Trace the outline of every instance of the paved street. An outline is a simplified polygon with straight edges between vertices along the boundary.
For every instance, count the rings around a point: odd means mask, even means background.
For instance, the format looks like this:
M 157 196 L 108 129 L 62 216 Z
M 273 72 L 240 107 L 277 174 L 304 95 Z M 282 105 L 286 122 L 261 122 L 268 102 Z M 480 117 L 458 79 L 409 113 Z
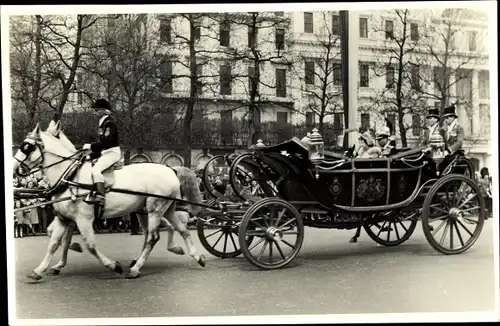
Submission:
M 49 276 L 34 284 L 29 284 L 25 276 L 40 262 L 46 249 L 48 237 L 30 237 L 16 240 L 17 262 L 16 266 L 17 312 L 19 318 L 140 317 L 222 315 L 309 314 L 419 312 L 445 312 L 494 309 L 493 221 L 488 220 L 480 238 L 472 249 L 462 255 L 446 256 L 436 253 L 427 243 L 419 225 L 411 240 L 398 247 L 389 248 L 377 246 L 364 232 L 356 244 L 347 243 L 354 231 L 322 230 L 307 228 L 304 245 L 297 259 L 288 268 L 271 271 L 257 271 L 243 258 L 221 260 L 205 252 L 194 233 L 195 243 L 208 259 L 204 270 L 187 256 L 177 256 L 166 251 L 166 234 L 162 232 L 162 237 L 142 271 L 142 277 L 135 280 L 127 280 L 103 268 L 86 251 L 82 254 L 71 252 L 68 265 L 59 276 Z M 125 234 L 97 235 L 100 249 L 126 266 L 140 247 L 142 237 Z M 80 236 L 74 238 L 81 242 Z

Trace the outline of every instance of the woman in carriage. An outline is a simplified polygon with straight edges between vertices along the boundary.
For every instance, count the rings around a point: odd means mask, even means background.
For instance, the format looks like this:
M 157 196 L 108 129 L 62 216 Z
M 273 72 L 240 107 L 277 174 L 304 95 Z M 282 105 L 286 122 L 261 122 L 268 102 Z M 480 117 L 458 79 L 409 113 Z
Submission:
M 378 158 L 380 154 L 380 153 L 379 149 L 375 146 L 374 147 L 374 142 L 372 137 L 369 132 L 370 131 L 365 131 L 364 133 L 360 135 L 359 140 L 359 148 L 356 154 L 357 159 L 358 158 Z

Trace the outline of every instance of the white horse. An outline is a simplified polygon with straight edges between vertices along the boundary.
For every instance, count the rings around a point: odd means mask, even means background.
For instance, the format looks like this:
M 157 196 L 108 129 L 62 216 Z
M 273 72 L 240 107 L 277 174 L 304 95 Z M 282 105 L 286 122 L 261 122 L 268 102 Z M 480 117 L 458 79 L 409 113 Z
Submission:
M 64 235 L 70 240 L 66 241 L 63 237 L 62 246 L 62 255 L 60 261 L 48 270 L 48 273 L 52 275 L 58 275 L 62 267 L 66 266 L 67 262 L 68 249 L 71 249 L 77 252 L 82 252 L 80 244 L 76 242 L 70 244 L 73 233 L 76 224 L 72 222 L 68 224 L 68 234 Z M 61 129 L 61 120 L 56 121 L 51 120 L 46 130 L 46 132 L 59 139 L 64 146 L 74 152 L 77 150 L 73 143 L 68 139 Z M 165 217 L 162 217 L 162 221 L 167 225 L 167 250 L 179 255 L 184 255 L 185 253 L 182 247 L 177 244 L 174 239 L 174 233 L 176 230 L 168 221 Z M 189 220 L 189 212 L 183 210 L 181 211 L 176 210 L 175 213 L 177 217 L 186 227 Z M 48 235 L 50 238 L 52 231 L 52 222 L 48 229 Z M 174 167 L 172 168 L 180 173 L 183 168 L 181 167 Z M 146 228 L 141 222 L 141 218 L 138 218 L 142 228 Z M 135 264 L 135 260 L 133 260 L 129 267 L 131 267 Z M 183 184 L 181 182 L 181 191 L 185 191 L 183 188 Z M 195 253 L 191 253 L 192 257 Z
M 68 148 L 61 140 L 46 132 L 41 132 L 38 123 L 34 130 L 30 133 L 14 156 L 13 171 L 19 175 L 23 171 L 30 171 L 41 164 L 43 173 L 47 176 L 50 187 L 60 190 L 52 194 L 52 201 L 68 197 L 73 199 L 54 203 L 53 207 L 57 215 L 52 224 L 49 244 L 46 255 L 41 263 L 28 277 L 37 280 L 41 279 L 48 268 L 51 260 L 61 241 L 63 241 L 63 247 L 68 246 L 71 240 L 68 222 L 73 221 L 77 225 L 88 251 L 100 261 L 102 265 L 120 274 L 124 273 L 120 263 L 107 257 L 97 249 L 93 227 L 94 207 L 82 201 L 88 191 L 81 188 L 91 188 L 90 162 L 85 162 L 79 165 L 81 152 Z M 141 209 L 147 210 L 147 215 L 141 215 L 141 223 L 144 227 L 145 239 L 142 250 L 126 277 L 135 278 L 140 276 L 140 269 L 145 263 L 155 245 L 159 239 L 159 226 L 163 215 L 183 237 L 190 253 L 201 266 L 205 266 L 205 258 L 197 254 L 188 230 L 175 214 L 175 199 L 181 199 L 181 182 L 186 185 L 184 194 L 192 203 L 201 203 L 202 198 L 196 180 L 195 174 L 189 169 L 180 170 L 181 173 L 161 164 L 145 163 L 127 166 L 115 171 L 105 171 L 106 187 L 116 191 L 106 193 L 106 203 L 103 218 L 116 218 Z M 74 167 L 76 171 L 72 181 L 78 185 L 65 183 L 69 173 Z M 201 208 L 191 204 L 190 210 L 196 215 Z M 142 194 L 128 194 L 116 192 L 120 190 L 144 193 Z

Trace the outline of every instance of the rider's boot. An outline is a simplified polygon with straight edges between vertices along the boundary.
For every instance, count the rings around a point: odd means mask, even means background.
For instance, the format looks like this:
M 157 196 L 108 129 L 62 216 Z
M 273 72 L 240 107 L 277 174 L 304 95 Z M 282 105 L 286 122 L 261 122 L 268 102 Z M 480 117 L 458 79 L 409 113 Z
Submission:
M 97 192 L 96 194 L 94 203 L 95 207 L 95 217 L 98 219 L 102 217 L 104 211 L 105 201 L 105 195 L 106 191 L 105 190 L 105 186 L 103 182 L 98 182 L 94 185 L 96 185 Z

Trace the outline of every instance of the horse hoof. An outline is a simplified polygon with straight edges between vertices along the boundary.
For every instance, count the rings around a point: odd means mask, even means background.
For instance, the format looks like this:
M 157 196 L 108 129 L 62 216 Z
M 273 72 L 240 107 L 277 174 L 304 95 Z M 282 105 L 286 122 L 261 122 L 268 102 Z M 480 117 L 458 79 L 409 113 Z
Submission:
M 58 269 L 53 268 L 49 268 L 48 272 L 47 270 L 47 275 L 54 276 L 56 276 L 60 274 L 60 270 Z
M 125 278 L 128 279 L 135 279 L 139 277 L 140 276 L 140 272 L 137 272 L 131 271 L 125 275 Z
M 33 271 L 31 274 L 27 275 L 27 278 L 37 281 L 43 278 L 42 277 L 42 276 L 38 274 Z
M 174 247 L 167 250 L 175 254 L 180 255 L 184 255 L 185 253 L 182 247 L 176 246 L 178 247 Z
M 205 258 L 202 254 L 198 260 L 198 264 L 203 267 L 205 267 L 206 263 Z
M 119 274 L 123 274 L 123 269 L 120 263 L 116 262 L 115 269 L 114 267 L 114 272 L 118 273 Z
M 71 244 L 70 243 L 69 249 L 76 252 L 81 253 L 83 252 L 83 250 L 80 244 L 75 242 Z
M 134 261 L 133 259 L 129 265 L 130 269 L 131 268 L 137 263 L 137 260 L 134 259 Z

